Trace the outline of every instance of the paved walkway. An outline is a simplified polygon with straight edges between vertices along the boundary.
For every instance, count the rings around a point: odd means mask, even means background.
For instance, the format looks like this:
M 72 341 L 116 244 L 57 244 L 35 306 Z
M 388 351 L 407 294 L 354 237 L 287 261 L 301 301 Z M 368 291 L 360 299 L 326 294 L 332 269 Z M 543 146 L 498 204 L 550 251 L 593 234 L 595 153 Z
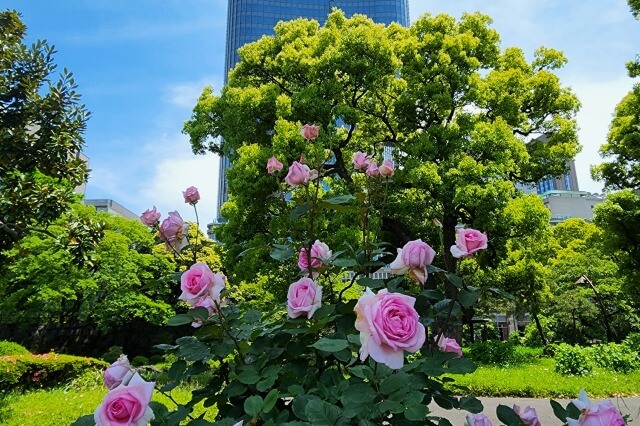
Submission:
M 542 426 L 554 426 L 563 424 L 555 416 L 548 399 L 524 398 L 479 398 L 484 407 L 483 413 L 489 417 L 495 426 L 501 425 L 496 415 L 496 408 L 500 405 L 506 405 L 512 407 L 515 403 L 523 409 L 528 405 L 535 408 Z M 630 418 L 628 425 L 640 426 L 640 398 L 610 398 L 611 401 L 623 415 L 629 414 Z M 455 426 L 464 426 L 468 412 L 457 410 L 445 410 L 433 403 L 429 407 L 434 415 L 446 418 Z M 563 407 L 567 406 L 570 400 L 556 399 Z M 592 399 L 592 403 L 598 403 L 602 399 Z

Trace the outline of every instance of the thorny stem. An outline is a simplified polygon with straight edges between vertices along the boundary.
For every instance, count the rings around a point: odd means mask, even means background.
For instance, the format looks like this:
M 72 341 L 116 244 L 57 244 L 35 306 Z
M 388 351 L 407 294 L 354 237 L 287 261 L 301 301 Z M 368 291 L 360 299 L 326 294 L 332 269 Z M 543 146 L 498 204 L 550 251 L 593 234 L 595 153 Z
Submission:
M 165 396 L 177 406 L 175 407 L 179 407 L 181 406 L 171 395 L 169 391 L 169 393 L 160 390 L 160 393 L 164 395 Z M 189 419 L 194 420 L 195 418 L 190 414 L 188 414 Z
M 196 232 L 196 243 L 194 248 L 192 249 L 193 253 L 194 263 L 197 263 L 197 253 L 199 241 L 199 220 L 197 208 L 195 203 L 192 203 L 196 217 L 196 223 L 197 227 Z
M 360 274 L 359 272 L 355 273 L 351 280 L 350 284 L 344 288 L 343 288 L 339 294 L 338 300 L 341 304 L 342 302 L 342 296 L 345 291 L 349 289 L 354 285 L 355 281 Z
M 220 305 L 218 301 L 214 301 L 217 310 L 220 317 L 220 323 L 222 327 L 224 332 L 232 339 L 236 348 L 238 352 L 239 358 L 243 365 L 245 362 L 237 339 L 231 332 L 226 322 L 226 318 L 222 312 Z

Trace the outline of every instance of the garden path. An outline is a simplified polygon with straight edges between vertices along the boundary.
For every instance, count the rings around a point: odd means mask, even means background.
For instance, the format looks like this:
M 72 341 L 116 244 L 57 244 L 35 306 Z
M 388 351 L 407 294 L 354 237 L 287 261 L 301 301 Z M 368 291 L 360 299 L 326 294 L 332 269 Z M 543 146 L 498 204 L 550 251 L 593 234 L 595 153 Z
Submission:
M 542 426 L 558 426 L 562 424 L 555 416 L 548 399 L 528 398 L 479 398 L 484 407 L 484 413 L 490 418 L 494 425 L 501 424 L 496 415 L 496 409 L 500 404 L 512 407 L 515 403 L 523 409 L 528 405 L 535 408 Z M 640 398 L 636 397 L 623 397 L 619 398 L 610 398 L 611 401 L 623 415 L 629 415 L 630 421 L 627 425 L 640 426 Z M 467 412 L 458 410 L 445 410 L 433 403 L 429 407 L 433 415 L 444 417 L 448 419 L 454 426 L 465 426 Z M 569 399 L 556 399 L 564 408 L 569 403 Z M 604 399 L 593 398 L 592 403 L 598 403 Z

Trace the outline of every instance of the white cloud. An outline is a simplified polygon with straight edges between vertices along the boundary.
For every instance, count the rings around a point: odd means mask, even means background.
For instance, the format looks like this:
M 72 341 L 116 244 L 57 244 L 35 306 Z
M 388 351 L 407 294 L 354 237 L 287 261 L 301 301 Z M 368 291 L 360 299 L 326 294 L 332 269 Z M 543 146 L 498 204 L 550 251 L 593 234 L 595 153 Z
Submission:
M 178 83 L 168 86 L 165 90 L 164 100 L 174 105 L 179 107 L 192 109 L 196 103 L 203 90 L 207 86 L 212 86 L 214 90 L 214 93 L 219 94 L 223 84 L 221 79 L 216 77 L 207 77 L 194 82 L 184 82 Z

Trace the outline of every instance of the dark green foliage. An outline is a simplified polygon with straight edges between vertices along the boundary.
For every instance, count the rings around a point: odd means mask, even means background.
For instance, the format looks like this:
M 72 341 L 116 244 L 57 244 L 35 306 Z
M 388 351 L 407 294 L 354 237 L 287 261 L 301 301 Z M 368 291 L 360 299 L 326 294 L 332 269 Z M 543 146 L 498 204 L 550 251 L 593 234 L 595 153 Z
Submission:
M 562 344 L 557 347 L 554 357 L 556 372 L 565 375 L 585 375 L 590 373 L 593 369 L 593 363 L 587 351 L 577 345 L 573 346 L 566 344 Z
M 109 364 L 97 359 L 51 353 L 46 354 L 10 355 L 0 357 L 0 390 L 15 389 L 25 389 L 56 386 L 71 381 L 89 369 L 104 368 Z
M 121 346 L 111 346 L 100 358 L 109 363 L 113 363 L 124 353 L 123 351 L 123 347 Z
M 136 356 L 131 360 L 131 364 L 136 367 L 144 366 L 149 364 L 149 360 L 147 357 L 141 356 Z
M 637 352 L 624 345 L 612 343 L 607 344 L 597 345 L 591 347 L 585 348 L 586 351 L 597 366 L 616 372 L 628 373 L 637 369 L 640 367 L 640 358 Z
M 83 135 L 89 114 L 80 102 L 80 96 L 71 73 L 63 69 L 59 77 L 55 76 L 54 48 L 45 41 L 38 40 L 30 46 L 23 44 L 26 28 L 16 11 L 0 11 L 0 119 L 0 251 L 11 247 L 33 228 L 43 229 L 67 211 L 69 203 L 74 199 L 73 188 L 86 181 L 88 170 L 84 161 L 79 157 L 84 145 Z M 78 260 L 84 259 L 84 253 L 78 253 Z
M 21 345 L 17 343 L 9 341 L 0 341 L 0 356 L 9 355 L 23 355 L 30 354 L 30 351 Z
M 485 342 L 475 343 L 470 345 L 467 354 L 470 359 L 481 365 L 491 365 L 504 366 L 517 365 L 535 362 L 537 358 L 541 356 L 542 350 L 517 345 L 516 343 L 509 341 L 490 340 Z

